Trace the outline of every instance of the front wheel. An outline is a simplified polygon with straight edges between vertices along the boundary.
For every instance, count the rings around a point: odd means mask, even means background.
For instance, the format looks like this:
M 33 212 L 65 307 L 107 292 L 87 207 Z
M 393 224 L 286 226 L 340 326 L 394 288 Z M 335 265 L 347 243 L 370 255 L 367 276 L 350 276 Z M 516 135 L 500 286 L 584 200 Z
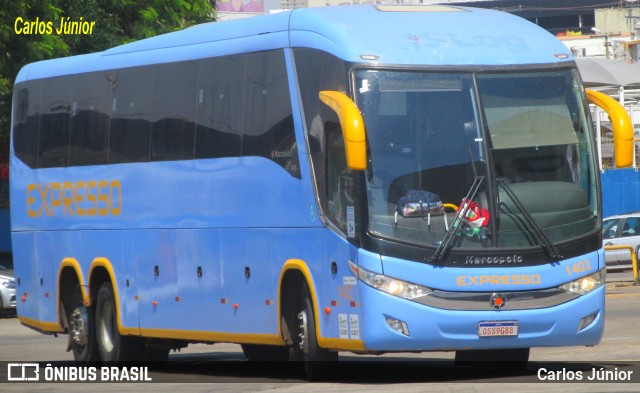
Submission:
M 306 283 L 303 283 L 301 293 L 302 296 L 296 317 L 297 322 L 297 337 L 298 341 L 296 351 L 301 352 L 301 357 L 303 361 L 305 372 L 307 379 L 311 381 L 320 380 L 328 376 L 332 364 L 338 360 L 338 353 L 319 347 L 317 340 L 316 329 L 316 323 L 314 315 L 314 310 L 309 289 Z
M 98 360 L 99 356 L 96 343 L 93 310 L 85 305 L 81 290 L 81 286 L 78 283 L 74 288 L 71 296 L 68 317 L 68 333 L 71 337 L 71 347 L 74 358 L 77 362 L 86 363 Z

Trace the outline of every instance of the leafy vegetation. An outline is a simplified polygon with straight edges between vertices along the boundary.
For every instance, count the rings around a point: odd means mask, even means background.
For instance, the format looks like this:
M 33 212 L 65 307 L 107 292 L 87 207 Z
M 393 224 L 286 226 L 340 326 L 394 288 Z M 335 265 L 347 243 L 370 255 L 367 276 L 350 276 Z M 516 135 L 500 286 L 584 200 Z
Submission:
M 96 52 L 125 43 L 185 28 L 192 25 L 215 20 L 215 0 L 10 0 L 4 1 L 0 11 L 0 166 L 8 161 L 12 89 L 15 78 L 19 70 L 28 63 L 52 58 Z M 69 17 L 72 22 L 81 20 L 95 23 L 91 34 L 78 34 L 60 35 L 55 33 L 55 29 L 60 25 L 60 20 Z M 53 29 L 52 33 L 18 34 L 15 30 L 22 30 L 24 22 L 51 22 Z

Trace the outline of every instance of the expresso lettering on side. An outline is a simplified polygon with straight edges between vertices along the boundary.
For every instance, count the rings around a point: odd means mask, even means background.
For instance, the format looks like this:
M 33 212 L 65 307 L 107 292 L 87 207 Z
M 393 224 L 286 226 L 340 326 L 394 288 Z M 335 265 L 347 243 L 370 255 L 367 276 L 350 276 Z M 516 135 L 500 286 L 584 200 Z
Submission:
M 55 182 L 40 184 L 35 182 L 26 186 L 26 204 L 28 217 L 35 218 L 45 216 L 51 217 L 56 215 L 69 216 L 119 216 L 122 209 L 122 188 L 119 180 L 84 180 L 73 182 Z

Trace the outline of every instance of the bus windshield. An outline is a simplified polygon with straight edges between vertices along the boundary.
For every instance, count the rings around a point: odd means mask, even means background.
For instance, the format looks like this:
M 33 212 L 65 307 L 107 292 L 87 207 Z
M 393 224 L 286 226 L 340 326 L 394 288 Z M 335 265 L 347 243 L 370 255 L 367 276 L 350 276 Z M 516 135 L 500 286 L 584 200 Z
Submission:
M 446 237 L 451 237 L 451 248 L 500 248 L 539 247 L 582 236 L 598 229 L 597 193 L 591 140 L 581 85 L 574 71 L 565 70 L 500 73 L 441 73 L 387 70 L 358 70 L 355 74 L 356 100 L 365 121 L 370 161 L 366 175 L 369 232 L 374 236 L 421 246 L 438 247 Z

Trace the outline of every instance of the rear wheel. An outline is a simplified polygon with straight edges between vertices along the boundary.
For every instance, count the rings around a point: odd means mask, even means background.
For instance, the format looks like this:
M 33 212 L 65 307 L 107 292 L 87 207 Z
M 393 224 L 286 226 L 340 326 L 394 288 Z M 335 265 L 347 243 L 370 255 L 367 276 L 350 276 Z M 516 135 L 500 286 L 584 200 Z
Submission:
M 100 288 L 96 302 L 96 341 L 101 360 L 105 362 L 112 362 L 127 361 L 143 359 L 144 355 L 144 341 L 138 337 L 132 337 L 122 336 L 118 329 L 116 307 L 112 284 L 106 281 Z
M 81 286 L 78 283 L 73 290 L 71 297 L 68 317 L 69 329 L 68 333 L 71 337 L 71 347 L 74 358 L 77 362 L 85 363 L 95 361 L 99 359 L 99 354 L 97 348 L 95 337 L 94 319 L 93 310 L 85 305 L 81 290 Z
M 308 380 L 312 381 L 324 379 L 329 375 L 331 368 L 338 359 L 338 353 L 319 347 L 316 334 L 316 323 L 313 310 L 314 310 L 309 289 L 306 283 L 303 283 L 300 293 L 301 297 L 300 302 L 296 308 L 297 312 L 294 320 L 298 322 L 294 324 L 296 333 L 293 338 L 298 341 L 294 348 L 296 352 L 299 352 L 298 356 L 294 356 L 294 358 L 301 358 L 303 362 L 306 376 Z

